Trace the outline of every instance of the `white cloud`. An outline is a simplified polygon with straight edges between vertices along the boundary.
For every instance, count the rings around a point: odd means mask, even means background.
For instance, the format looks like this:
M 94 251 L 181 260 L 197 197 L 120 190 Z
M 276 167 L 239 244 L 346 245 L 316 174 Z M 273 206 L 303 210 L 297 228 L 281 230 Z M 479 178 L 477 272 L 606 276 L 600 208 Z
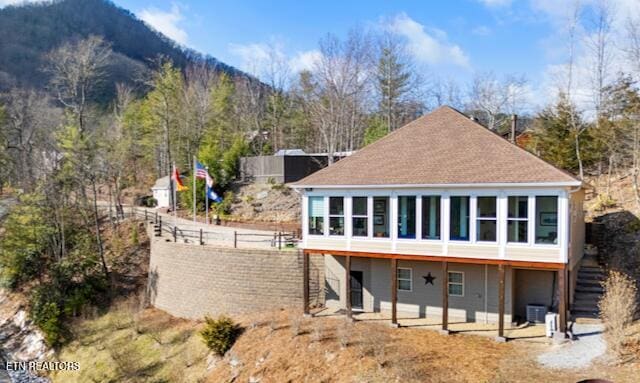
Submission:
M 152 7 L 143 9 L 138 16 L 146 23 L 176 42 L 182 45 L 186 45 L 188 40 L 188 35 L 186 31 L 179 26 L 184 17 L 178 4 L 173 3 L 170 11 L 165 11 Z
M 41 3 L 45 1 L 46 0 L 0 0 L 0 8 L 11 5 L 22 5 L 30 3 Z
M 489 27 L 482 25 L 480 26 L 478 26 L 472 29 L 472 33 L 479 36 L 487 36 L 491 34 L 493 32 L 492 31 Z
M 491 7 L 500 7 L 507 6 L 511 5 L 512 0 L 479 0 L 480 2 L 486 6 Z
M 317 50 L 308 50 L 310 51 L 299 52 L 293 57 L 289 60 L 289 64 L 293 72 L 299 72 L 305 70 L 312 70 L 316 64 L 321 60 L 322 56 L 321 52 Z
M 251 73 L 257 76 L 269 75 L 265 73 L 272 69 L 284 71 L 291 73 L 297 73 L 303 70 L 311 70 L 321 57 L 321 53 L 317 50 L 300 51 L 292 55 L 286 54 L 284 44 L 273 37 L 269 43 L 229 44 L 229 51 L 240 59 L 239 68 L 246 72 Z
M 469 68 L 469 60 L 467 56 L 459 46 L 448 42 L 447 37 L 445 32 L 437 29 L 431 29 L 428 33 L 424 26 L 411 18 L 407 14 L 402 13 L 393 18 L 387 27 L 392 32 L 407 39 L 408 48 L 418 62 L 434 65 L 443 64 L 452 64 L 465 68 Z

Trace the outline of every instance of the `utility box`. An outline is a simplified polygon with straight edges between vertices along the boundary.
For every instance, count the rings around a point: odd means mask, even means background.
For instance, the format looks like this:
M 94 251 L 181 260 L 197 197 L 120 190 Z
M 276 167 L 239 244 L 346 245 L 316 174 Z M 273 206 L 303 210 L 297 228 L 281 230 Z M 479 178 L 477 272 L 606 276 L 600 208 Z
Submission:
M 545 328 L 546 336 L 550 338 L 557 331 L 558 327 L 558 314 L 549 312 L 545 316 Z

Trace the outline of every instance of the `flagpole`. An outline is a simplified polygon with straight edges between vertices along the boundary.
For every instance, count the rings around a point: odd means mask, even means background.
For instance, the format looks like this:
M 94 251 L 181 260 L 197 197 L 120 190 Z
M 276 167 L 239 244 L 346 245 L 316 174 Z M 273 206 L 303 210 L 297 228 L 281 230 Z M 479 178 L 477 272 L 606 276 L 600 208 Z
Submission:
M 193 156 L 193 171 L 192 175 L 193 179 L 193 222 L 196 223 L 196 158 L 197 157 Z
M 172 189 L 173 195 L 173 200 L 174 226 L 178 225 L 177 224 L 177 187 L 179 174 L 178 174 L 176 169 L 175 162 L 173 164 L 173 174 L 175 178 L 177 179 L 173 180 L 172 186 L 173 185 Z
M 209 224 L 208 217 L 209 204 L 208 201 L 208 190 L 209 186 L 208 183 L 208 179 L 205 179 L 205 224 Z M 208 167 L 206 167 L 207 174 L 208 176 Z

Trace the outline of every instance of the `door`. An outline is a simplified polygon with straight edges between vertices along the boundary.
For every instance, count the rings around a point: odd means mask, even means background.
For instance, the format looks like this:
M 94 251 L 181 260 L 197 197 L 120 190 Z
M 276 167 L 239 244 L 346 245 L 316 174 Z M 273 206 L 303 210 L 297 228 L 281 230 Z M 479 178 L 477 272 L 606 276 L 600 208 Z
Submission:
M 350 271 L 351 281 L 351 303 L 352 309 L 358 309 L 363 310 L 363 271 Z

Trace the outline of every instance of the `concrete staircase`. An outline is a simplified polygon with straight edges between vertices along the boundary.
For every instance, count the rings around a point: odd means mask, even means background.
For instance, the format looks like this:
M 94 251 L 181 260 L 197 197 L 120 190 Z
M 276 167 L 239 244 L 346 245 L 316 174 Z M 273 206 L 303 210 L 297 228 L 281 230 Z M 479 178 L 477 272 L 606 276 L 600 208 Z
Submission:
M 571 313 L 574 318 L 598 318 L 599 309 L 597 305 L 603 293 L 603 289 L 601 283 L 605 278 L 605 272 L 601 265 L 598 264 L 595 258 L 586 256 L 583 260 L 581 266 L 578 271 L 577 282 L 575 292 L 573 305 L 571 307 Z

